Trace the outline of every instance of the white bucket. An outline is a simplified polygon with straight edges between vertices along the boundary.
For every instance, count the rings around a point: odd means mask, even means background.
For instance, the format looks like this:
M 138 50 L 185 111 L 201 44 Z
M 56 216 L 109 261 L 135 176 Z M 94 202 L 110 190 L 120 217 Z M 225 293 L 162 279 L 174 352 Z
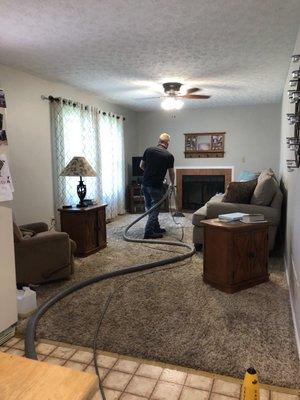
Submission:
M 18 313 L 20 317 L 23 317 L 29 314 L 37 308 L 36 293 L 36 292 L 32 290 L 28 287 L 23 287 L 23 289 L 21 290 L 17 290 L 17 303 Z

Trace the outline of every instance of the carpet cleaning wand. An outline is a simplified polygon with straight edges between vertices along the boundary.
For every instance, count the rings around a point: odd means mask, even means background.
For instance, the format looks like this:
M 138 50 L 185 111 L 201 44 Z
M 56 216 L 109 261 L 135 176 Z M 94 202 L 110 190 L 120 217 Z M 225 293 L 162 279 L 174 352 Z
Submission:
M 173 213 L 171 212 L 173 219 L 174 217 L 177 218 L 184 218 L 185 216 L 182 212 L 178 210 L 178 208 L 177 197 L 175 193 L 175 188 L 177 191 L 177 187 L 175 186 L 173 186 L 173 190 L 171 194 L 173 194 L 175 206 L 175 212 Z
M 105 280 L 138 272 L 152 269 L 169 264 L 178 262 L 193 256 L 195 249 L 193 245 L 181 242 L 173 241 L 142 239 L 136 239 L 128 236 L 128 232 L 130 228 L 143 218 L 145 217 L 162 204 L 173 191 L 173 186 L 170 186 L 160 201 L 126 227 L 123 237 L 126 241 L 130 242 L 158 244 L 162 244 L 186 248 L 189 251 L 162 260 L 125 267 L 118 270 L 113 271 L 94 276 L 82 281 L 76 283 L 62 290 L 43 303 L 30 318 L 26 326 L 25 343 L 25 356 L 28 358 L 37 360 L 37 355 L 35 347 L 35 338 L 37 325 L 41 317 L 55 304 L 67 296 L 85 287 Z M 100 390 L 104 400 L 105 398 L 99 374 L 98 374 Z M 101 320 L 105 317 L 103 312 L 101 315 Z M 95 363 L 95 368 L 97 372 L 97 366 Z

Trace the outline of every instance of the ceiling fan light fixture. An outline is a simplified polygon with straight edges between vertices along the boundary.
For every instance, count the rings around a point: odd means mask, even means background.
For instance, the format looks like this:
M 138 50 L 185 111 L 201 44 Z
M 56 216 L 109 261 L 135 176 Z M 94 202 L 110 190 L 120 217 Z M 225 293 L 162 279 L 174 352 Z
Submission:
M 166 97 L 161 103 L 161 108 L 167 111 L 174 110 L 179 110 L 183 108 L 184 102 L 180 99 L 176 99 L 173 97 Z
M 184 103 L 181 99 L 177 99 L 176 102 L 176 110 L 179 110 L 183 108 L 184 104 Z

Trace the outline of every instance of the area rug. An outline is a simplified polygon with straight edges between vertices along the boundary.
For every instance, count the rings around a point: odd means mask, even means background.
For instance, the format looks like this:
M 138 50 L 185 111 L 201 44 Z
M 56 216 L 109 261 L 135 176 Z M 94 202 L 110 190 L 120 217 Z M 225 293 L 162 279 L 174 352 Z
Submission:
M 37 330 L 37 337 L 55 340 L 90 347 L 98 318 L 107 297 L 113 288 L 117 289 L 101 329 L 98 347 L 103 350 L 170 363 L 216 373 L 242 378 L 246 368 L 252 366 L 259 371 L 261 382 L 298 389 L 300 385 L 300 373 L 291 314 L 288 289 L 280 258 L 270 258 L 270 281 L 234 294 L 226 294 L 203 283 L 202 278 L 202 253 L 197 253 L 193 258 L 176 264 L 171 264 L 172 268 L 141 276 L 134 280 L 129 276 L 95 284 L 71 295 L 49 310 L 41 320 Z M 40 286 L 37 290 L 38 302 L 42 302 L 61 289 L 88 277 L 134 264 L 162 259 L 171 254 L 173 248 L 160 246 L 129 243 L 122 241 L 122 233 L 126 225 L 136 217 L 133 215 L 124 215 L 108 225 L 108 247 L 101 251 L 84 259 L 77 259 L 73 279 L 67 281 Z M 180 227 L 175 226 L 169 214 L 161 214 L 162 226 L 167 228 L 167 237 L 176 241 L 181 235 Z M 184 226 L 185 241 L 191 242 L 192 234 L 191 215 L 181 220 Z M 141 221 L 131 234 L 136 237 L 142 237 L 144 221 Z M 22 320 L 17 328 L 24 334 L 26 320 Z M 176 247 L 174 251 L 182 251 Z

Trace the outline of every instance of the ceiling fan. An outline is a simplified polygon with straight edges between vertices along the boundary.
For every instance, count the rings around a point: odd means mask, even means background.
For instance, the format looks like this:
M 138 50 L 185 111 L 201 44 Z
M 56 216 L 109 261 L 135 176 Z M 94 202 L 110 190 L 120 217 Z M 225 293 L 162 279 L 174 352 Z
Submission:
M 178 82 L 166 82 L 168 83 L 163 83 L 164 95 L 156 97 L 146 98 L 149 99 L 159 98 L 164 99 L 161 104 L 161 107 L 166 110 L 171 110 L 176 109 L 178 110 L 182 108 L 184 103 L 181 99 L 191 99 L 195 100 L 195 99 L 199 100 L 208 99 L 211 97 L 207 95 L 203 95 L 195 94 L 193 93 L 200 91 L 201 89 L 196 87 L 188 89 L 185 93 L 181 93 L 180 90 L 182 84 Z

